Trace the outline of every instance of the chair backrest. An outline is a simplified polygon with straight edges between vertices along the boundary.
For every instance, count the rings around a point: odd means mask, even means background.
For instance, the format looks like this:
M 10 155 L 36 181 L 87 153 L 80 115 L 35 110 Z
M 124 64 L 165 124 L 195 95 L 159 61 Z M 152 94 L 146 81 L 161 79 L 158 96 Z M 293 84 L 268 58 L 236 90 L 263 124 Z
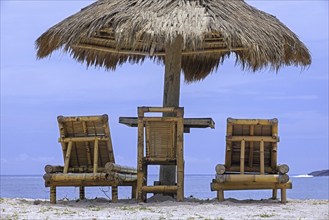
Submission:
M 182 146 L 183 138 L 183 108 L 166 108 L 144 107 L 138 108 L 139 116 L 139 125 L 143 130 L 142 132 L 145 137 L 142 137 L 145 143 L 145 154 L 144 156 L 148 159 L 156 161 L 157 160 L 175 160 L 177 157 L 177 153 L 178 145 Z M 166 113 L 166 114 L 170 113 L 171 115 L 167 117 L 148 117 L 144 115 L 147 113 L 153 113 L 155 112 Z
M 277 143 L 279 142 L 278 131 L 278 119 L 239 119 L 227 118 L 227 125 L 226 148 L 225 166 L 227 171 L 236 172 L 245 172 L 276 173 L 277 165 Z
M 67 168 L 85 168 L 90 171 L 91 170 L 104 167 L 107 162 L 115 162 L 109 126 L 108 123 L 108 116 L 106 115 L 94 116 L 80 116 L 70 117 L 58 116 L 58 120 L 60 135 L 59 142 L 61 143 L 63 151 L 64 161 L 68 160 Z M 69 155 L 69 159 L 65 158 Z M 70 152 L 68 154 L 68 148 Z

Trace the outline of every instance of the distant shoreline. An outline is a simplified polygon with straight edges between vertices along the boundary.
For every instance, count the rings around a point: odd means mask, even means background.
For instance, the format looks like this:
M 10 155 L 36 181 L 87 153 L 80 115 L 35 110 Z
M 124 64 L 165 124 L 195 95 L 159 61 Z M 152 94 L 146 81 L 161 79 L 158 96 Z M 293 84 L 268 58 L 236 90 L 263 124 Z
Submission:
M 327 170 L 312 171 L 314 172 L 308 173 L 308 175 L 316 177 L 327 176 L 329 176 L 329 169 L 325 169 Z

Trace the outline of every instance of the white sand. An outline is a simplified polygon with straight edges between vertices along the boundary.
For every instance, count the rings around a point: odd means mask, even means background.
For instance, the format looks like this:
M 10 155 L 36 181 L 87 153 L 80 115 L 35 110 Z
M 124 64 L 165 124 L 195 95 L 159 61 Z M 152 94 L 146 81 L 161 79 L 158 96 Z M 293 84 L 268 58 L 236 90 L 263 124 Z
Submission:
M 134 201 L 120 200 L 119 203 L 112 203 L 105 199 L 85 200 L 77 202 L 75 201 L 60 201 L 56 204 L 50 204 L 49 201 L 28 199 L 13 199 L 1 198 L 0 203 L 1 219 L 87 219 L 91 220 L 102 219 L 286 219 L 300 219 L 329 220 L 329 200 L 289 200 L 286 205 L 279 203 L 279 201 L 267 200 L 256 201 L 254 200 L 239 200 L 229 199 L 224 202 L 220 203 L 214 200 L 206 200 L 188 199 L 184 202 L 167 201 L 163 202 L 159 201 L 155 198 L 151 199 L 148 203 L 138 203 Z

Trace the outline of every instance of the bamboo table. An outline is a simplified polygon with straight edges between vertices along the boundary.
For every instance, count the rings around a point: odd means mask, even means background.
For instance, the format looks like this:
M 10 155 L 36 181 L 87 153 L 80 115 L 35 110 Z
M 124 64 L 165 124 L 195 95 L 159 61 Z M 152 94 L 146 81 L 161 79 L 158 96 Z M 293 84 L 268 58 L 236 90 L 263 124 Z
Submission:
M 184 118 L 184 133 L 190 133 L 190 129 L 193 128 L 206 128 L 210 127 L 212 129 L 216 128 L 215 127 L 215 123 L 212 118 Z M 138 118 L 136 117 L 120 117 L 119 119 L 119 123 L 124 124 L 130 127 L 137 127 L 138 125 Z

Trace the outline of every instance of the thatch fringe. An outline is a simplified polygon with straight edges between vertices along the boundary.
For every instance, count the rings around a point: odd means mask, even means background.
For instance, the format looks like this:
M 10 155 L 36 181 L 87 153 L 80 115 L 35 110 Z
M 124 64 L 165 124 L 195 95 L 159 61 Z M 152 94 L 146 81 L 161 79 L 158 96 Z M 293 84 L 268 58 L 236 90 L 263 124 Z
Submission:
M 306 66 L 311 64 L 311 57 L 308 50 L 298 37 L 275 17 L 248 5 L 242 0 L 152 0 L 147 1 L 133 0 L 99 0 L 52 27 L 36 40 L 37 56 L 41 58 L 48 56 L 55 50 L 62 48 L 66 52 L 70 53 L 77 61 L 86 62 L 88 66 L 92 65 L 105 67 L 111 70 L 125 62 L 138 63 L 143 62 L 146 57 L 156 60 L 164 61 L 165 44 L 171 42 L 179 35 L 183 37 L 183 50 L 182 69 L 188 82 L 200 80 L 216 69 L 227 56 L 234 52 L 238 63 L 245 69 L 249 69 L 253 71 L 268 67 L 276 70 L 285 65 Z M 194 51 L 207 51 L 199 54 Z

